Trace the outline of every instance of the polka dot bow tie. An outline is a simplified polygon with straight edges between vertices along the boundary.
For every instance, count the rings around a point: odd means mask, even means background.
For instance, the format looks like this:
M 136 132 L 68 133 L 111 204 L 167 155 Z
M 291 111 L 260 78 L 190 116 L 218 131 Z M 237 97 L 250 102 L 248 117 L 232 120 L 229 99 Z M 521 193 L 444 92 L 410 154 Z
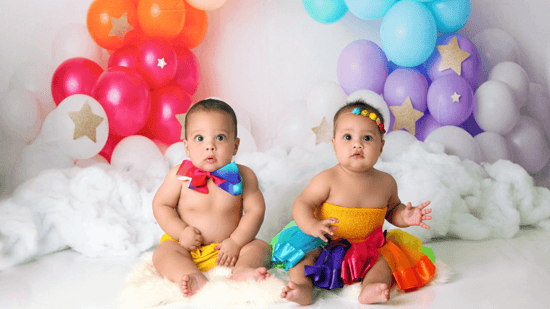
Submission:
M 176 174 L 180 180 L 190 180 L 189 184 L 189 188 L 202 193 L 208 193 L 207 180 L 209 177 L 219 187 L 232 195 L 238 195 L 242 194 L 242 180 L 239 173 L 238 168 L 236 163 L 232 162 L 213 172 L 208 172 L 198 168 L 189 160 L 184 160 L 181 165 Z

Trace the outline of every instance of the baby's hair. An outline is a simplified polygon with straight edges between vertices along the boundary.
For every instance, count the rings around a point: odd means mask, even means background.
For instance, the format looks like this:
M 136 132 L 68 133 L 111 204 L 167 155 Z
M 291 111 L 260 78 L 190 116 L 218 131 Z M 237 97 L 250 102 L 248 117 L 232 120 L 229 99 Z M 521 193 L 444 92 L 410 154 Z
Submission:
M 184 127 L 185 128 L 186 136 L 187 138 L 187 129 L 189 116 L 197 112 L 202 111 L 213 112 L 213 111 L 225 113 L 231 117 L 234 126 L 235 136 L 237 138 L 237 119 L 236 115 L 234 111 L 230 105 L 220 100 L 216 99 L 209 98 L 209 99 L 202 100 L 192 105 L 187 112 L 186 115 Z
M 337 121 L 342 115 L 346 113 L 350 113 L 353 109 L 358 108 L 376 114 L 380 120 L 383 125 L 385 122 L 383 117 L 381 113 L 378 109 L 367 103 L 361 99 L 356 99 L 358 100 L 352 101 L 347 103 L 338 110 L 335 115 L 333 119 L 333 137 L 334 135 Z M 379 126 L 379 130 L 382 137 L 384 133 Z

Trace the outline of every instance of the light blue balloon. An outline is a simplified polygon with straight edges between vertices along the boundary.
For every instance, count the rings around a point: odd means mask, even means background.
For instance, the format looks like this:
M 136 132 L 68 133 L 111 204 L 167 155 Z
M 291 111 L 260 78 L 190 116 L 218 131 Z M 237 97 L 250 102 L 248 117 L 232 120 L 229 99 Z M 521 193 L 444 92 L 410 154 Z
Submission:
M 424 62 L 431 54 L 434 50 L 437 38 L 437 30 L 435 21 L 430 11 L 424 4 L 407 0 L 402 0 L 394 5 L 383 18 L 380 31 L 382 48 L 390 60 L 399 66 L 408 67 L 414 67 Z
M 302 0 L 304 7 L 309 15 L 315 20 L 319 23 L 328 24 L 334 23 L 338 21 L 347 13 L 348 9 L 346 5 L 344 0 Z
M 471 0 L 436 0 L 427 4 L 427 6 L 431 11 L 435 21 L 438 31 L 442 33 L 450 33 L 455 32 L 463 27 L 466 23 L 468 21 L 471 10 Z
M 345 2 L 350 12 L 351 12 L 356 16 L 362 19 L 368 20 L 372 20 L 377 19 L 384 16 L 389 10 L 398 0 L 345 0 Z

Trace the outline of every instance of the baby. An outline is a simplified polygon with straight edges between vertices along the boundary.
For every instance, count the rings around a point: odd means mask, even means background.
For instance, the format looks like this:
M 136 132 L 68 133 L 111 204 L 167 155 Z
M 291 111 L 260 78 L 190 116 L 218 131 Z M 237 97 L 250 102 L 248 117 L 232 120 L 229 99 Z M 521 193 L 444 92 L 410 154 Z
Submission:
M 237 120 L 233 109 L 225 102 L 213 99 L 208 99 L 195 103 L 187 113 L 185 121 L 185 136 L 183 140 L 187 155 L 190 159 L 171 169 L 153 199 L 153 212 L 156 220 L 165 233 L 153 255 L 153 265 L 162 276 L 178 284 L 184 297 L 192 296 L 208 282 L 203 272 L 217 265 L 229 267 L 233 267 L 231 279 L 239 281 L 248 279 L 263 280 L 269 276 L 265 266 L 269 266 L 270 248 L 266 242 L 255 238 L 264 219 L 265 203 L 254 172 L 248 167 L 230 162 L 237 152 L 240 141 L 237 137 Z
M 312 285 L 342 287 L 342 278 L 345 285 L 362 280 L 362 287 L 358 300 L 363 304 L 389 301 L 389 290 L 393 278 L 404 291 L 424 285 L 433 275 L 435 268 L 426 255 L 422 254 L 422 247 L 407 246 L 405 239 L 413 236 L 398 230 L 386 234 L 381 231 L 385 219 L 397 227 L 416 225 L 430 229 L 423 221 L 431 219 L 428 201 L 412 208 L 410 201 L 406 206 L 399 200 L 396 182 L 392 176 L 373 168 L 383 149 L 384 120 L 377 109 L 361 101 L 355 101 L 342 107 L 334 117 L 333 147 L 339 164 L 316 175 L 295 201 L 292 208 L 292 214 L 297 226 L 293 235 L 283 236 L 290 243 L 302 238 L 302 250 L 293 250 L 292 245 L 286 247 L 280 252 L 274 247 L 274 258 L 290 252 L 307 252 L 301 260 L 297 259 L 289 270 L 290 281 L 280 294 L 282 298 L 304 305 L 312 304 Z M 325 248 L 305 249 L 303 243 L 311 244 L 318 240 L 314 248 L 325 242 L 329 242 Z M 330 256 L 329 252 L 340 252 Z M 278 238 L 280 243 L 283 231 Z M 323 256 L 316 261 L 323 251 Z

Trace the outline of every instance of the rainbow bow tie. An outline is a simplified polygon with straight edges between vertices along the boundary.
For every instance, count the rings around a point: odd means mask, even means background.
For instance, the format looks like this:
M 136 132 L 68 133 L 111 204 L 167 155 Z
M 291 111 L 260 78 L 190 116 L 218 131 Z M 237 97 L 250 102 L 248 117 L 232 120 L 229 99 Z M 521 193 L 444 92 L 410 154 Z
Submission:
M 180 180 L 190 180 L 189 184 L 189 188 L 202 193 L 208 193 L 207 180 L 209 177 L 219 187 L 232 195 L 238 195 L 242 194 L 242 180 L 239 173 L 238 168 L 236 163 L 232 162 L 213 172 L 208 172 L 198 168 L 189 160 L 184 160 L 181 165 L 176 174 Z

